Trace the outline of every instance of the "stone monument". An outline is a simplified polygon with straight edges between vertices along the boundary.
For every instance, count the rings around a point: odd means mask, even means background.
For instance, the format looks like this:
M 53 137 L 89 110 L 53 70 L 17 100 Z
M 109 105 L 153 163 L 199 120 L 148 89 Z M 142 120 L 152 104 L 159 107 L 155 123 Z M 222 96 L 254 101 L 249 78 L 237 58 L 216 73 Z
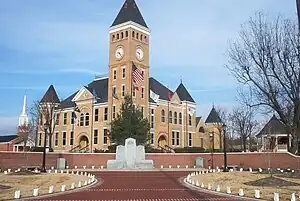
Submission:
M 116 159 L 114 160 L 108 160 L 107 163 L 107 168 L 110 169 L 152 169 L 153 167 L 153 160 L 145 160 L 145 147 L 141 145 L 137 146 L 136 145 L 136 140 L 132 138 L 127 138 L 125 141 L 125 146 L 121 145 L 118 145 L 116 149 Z

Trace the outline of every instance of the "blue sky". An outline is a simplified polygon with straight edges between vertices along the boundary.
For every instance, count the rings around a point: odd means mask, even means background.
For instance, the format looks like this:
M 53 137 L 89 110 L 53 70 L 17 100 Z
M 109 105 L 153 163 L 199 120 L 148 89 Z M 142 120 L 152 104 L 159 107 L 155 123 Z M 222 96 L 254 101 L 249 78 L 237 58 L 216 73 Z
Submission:
M 124 0 L 66 0 L 62 1 L 54 0 L 8 0 L 0 2 L 0 95 L 0 134 L 14 133 L 22 108 L 23 94 L 27 94 L 29 104 L 41 98 L 51 83 L 54 85 L 61 99 L 65 98 L 80 87 L 92 81 L 95 74 L 107 73 L 108 69 L 108 29 L 116 16 Z M 180 77 L 198 104 L 197 115 L 206 117 L 213 104 L 229 108 L 235 105 L 236 83 L 223 66 L 227 63 L 226 52 L 228 45 L 228 41 L 237 37 L 241 25 L 258 11 L 265 11 L 271 18 L 280 13 L 290 18 L 296 18 L 295 0 L 197 0 L 136 0 L 146 22 L 151 29 L 150 60 L 151 75 L 172 89 L 176 89 L 180 82 Z

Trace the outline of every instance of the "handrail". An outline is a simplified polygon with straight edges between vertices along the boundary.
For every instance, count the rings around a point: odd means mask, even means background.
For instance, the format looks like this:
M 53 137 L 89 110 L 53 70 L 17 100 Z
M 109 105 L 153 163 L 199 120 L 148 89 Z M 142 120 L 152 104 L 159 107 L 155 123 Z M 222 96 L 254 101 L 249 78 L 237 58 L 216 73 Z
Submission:
M 175 150 L 171 147 L 167 145 L 164 146 L 166 147 L 170 150 L 168 151 L 175 153 Z
M 85 149 L 89 146 L 89 144 L 85 146 L 78 150 L 79 151 L 81 151 Z
M 80 148 L 80 144 L 74 147 L 70 150 L 68 151 L 71 152 L 78 148 L 79 146 Z
M 162 153 L 167 153 L 169 151 L 167 150 L 161 146 L 159 144 L 158 147 L 159 148 L 164 152 Z

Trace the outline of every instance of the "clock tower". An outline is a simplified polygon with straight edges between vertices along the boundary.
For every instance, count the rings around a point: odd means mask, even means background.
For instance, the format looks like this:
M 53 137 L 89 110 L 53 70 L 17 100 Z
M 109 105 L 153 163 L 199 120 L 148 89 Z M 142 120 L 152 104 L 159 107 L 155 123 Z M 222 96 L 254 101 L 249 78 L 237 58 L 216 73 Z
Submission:
M 150 31 L 144 20 L 142 15 L 135 1 L 136 0 L 126 0 L 109 30 L 109 70 L 108 93 L 108 102 L 110 117 L 111 121 L 119 111 L 122 101 L 125 95 L 131 95 L 135 105 L 140 107 L 143 112 L 144 117 L 148 117 L 149 103 L 149 51 Z

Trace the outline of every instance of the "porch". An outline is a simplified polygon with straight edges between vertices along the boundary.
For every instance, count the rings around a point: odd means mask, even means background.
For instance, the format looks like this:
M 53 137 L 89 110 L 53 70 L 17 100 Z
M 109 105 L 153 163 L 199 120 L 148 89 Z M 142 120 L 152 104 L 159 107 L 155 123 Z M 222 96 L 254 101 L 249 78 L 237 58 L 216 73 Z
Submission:
M 287 134 L 270 134 L 268 135 L 264 135 L 260 136 L 260 139 L 258 139 L 258 151 L 262 152 L 266 151 L 279 152 L 284 152 L 288 151 L 288 143 L 291 147 L 292 139 L 292 138 L 290 135 L 289 139 Z

